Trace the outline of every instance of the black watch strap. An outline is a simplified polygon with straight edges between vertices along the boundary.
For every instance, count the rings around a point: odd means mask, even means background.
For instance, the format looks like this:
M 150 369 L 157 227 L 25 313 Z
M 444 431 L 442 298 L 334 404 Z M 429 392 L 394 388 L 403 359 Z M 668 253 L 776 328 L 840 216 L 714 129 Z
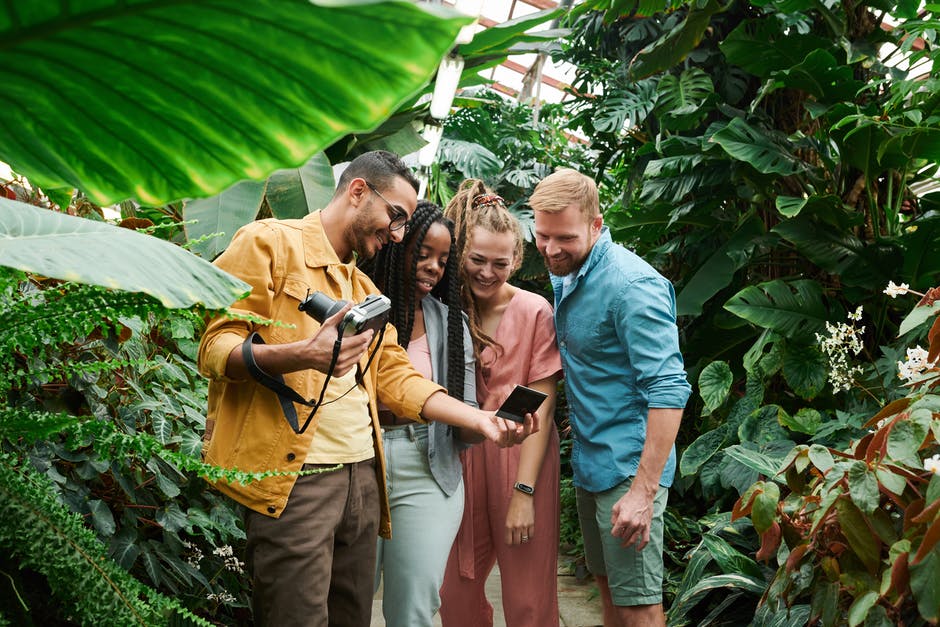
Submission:
M 525 494 L 532 496 L 535 490 L 533 486 L 519 482 L 516 482 L 513 487 L 517 490 Z

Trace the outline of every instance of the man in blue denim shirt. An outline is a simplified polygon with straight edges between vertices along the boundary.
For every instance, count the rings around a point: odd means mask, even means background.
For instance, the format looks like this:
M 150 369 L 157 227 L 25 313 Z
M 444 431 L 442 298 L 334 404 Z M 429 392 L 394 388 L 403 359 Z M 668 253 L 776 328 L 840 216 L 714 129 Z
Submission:
M 573 170 L 563 168 L 540 182 L 529 201 L 535 213 L 536 244 L 550 272 L 555 296 L 555 326 L 564 369 L 570 420 L 574 437 L 571 458 L 577 490 L 579 514 L 589 568 L 596 577 L 604 604 L 605 626 L 665 625 L 662 607 L 662 548 L 663 514 L 676 463 L 674 442 L 690 390 L 678 344 L 674 291 L 671 283 L 636 255 L 613 242 L 600 214 L 597 188 L 593 180 Z

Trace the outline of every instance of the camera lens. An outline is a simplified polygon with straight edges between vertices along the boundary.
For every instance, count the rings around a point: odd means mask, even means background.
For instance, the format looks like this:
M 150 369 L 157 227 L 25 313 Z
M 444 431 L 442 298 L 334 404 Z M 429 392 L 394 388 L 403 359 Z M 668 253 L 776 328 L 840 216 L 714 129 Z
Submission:
M 322 292 L 318 291 L 309 296 L 299 305 L 299 309 L 321 323 L 336 313 L 346 305 L 346 301 L 342 300 L 334 300 Z

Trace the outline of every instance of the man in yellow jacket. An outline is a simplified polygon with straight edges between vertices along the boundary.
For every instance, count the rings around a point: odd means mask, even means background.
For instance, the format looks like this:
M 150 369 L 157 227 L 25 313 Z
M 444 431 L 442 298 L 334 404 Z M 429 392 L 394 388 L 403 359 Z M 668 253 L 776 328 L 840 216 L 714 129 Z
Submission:
M 298 308 L 308 295 L 319 291 L 333 299 L 359 303 L 378 290 L 355 266 L 356 257 L 371 257 L 390 240 L 399 242 L 417 202 L 417 180 L 395 154 L 377 150 L 357 157 L 341 175 L 335 194 L 326 207 L 299 220 L 261 220 L 241 228 L 215 264 L 252 285 L 251 294 L 231 307 L 236 316 L 218 316 L 209 322 L 199 349 L 199 370 L 210 379 L 205 454 L 207 463 L 251 472 L 321 470 L 314 474 L 274 476 L 247 484 L 218 482 L 216 488 L 246 506 L 247 562 L 253 582 L 252 607 L 258 625 L 370 625 L 376 535 L 390 536 L 391 528 L 385 485 L 385 467 L 377 415 L 377 399 L 399 416 L 422 420 L 435 420 L 476 431 L 504 447 L 517 443 L 537 428 L 534 416 L 522 427 L 463 404 L 413 369 L 390 324 L 377 342 L 372 331 L 338 337 L 338 327 L 350 305 L 319 323 Z M 292 404 L 257 380 L 259 371 L 288 385 L 305 399 L 323 399 L 314 413 L 301 404 L 301 420 L 312 414 L 307 430 L 294 428 L 285 417 Z M 258 317 L 278 322 L 273 325 L 256 324 Z

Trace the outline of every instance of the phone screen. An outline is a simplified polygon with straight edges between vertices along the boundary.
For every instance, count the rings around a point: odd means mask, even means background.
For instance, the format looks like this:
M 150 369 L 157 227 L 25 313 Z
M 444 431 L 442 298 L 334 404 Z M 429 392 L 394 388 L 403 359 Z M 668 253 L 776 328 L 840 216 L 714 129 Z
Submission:
M 522 423 L 526 413 L 534 413 L 539 407 L 547 396 L 545 393 L 523 386 L 517 385 L 496 412 L 496 416 Z

